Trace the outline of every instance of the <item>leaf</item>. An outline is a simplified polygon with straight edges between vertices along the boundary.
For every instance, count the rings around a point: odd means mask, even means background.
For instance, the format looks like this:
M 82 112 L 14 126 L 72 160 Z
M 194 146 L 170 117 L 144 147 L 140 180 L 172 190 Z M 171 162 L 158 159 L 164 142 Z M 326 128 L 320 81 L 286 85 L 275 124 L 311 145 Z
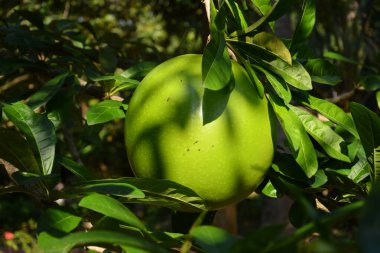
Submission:
M 202 113 L 203 125 L 205 125 L 217 119 L 224 111 L 227 105 L 231 92 L 231 88 L 229 85 L 220 90 L 213 90 L 205 89 L 204 91 L 202 103 Z
M 233 236 L 223 229 L 212 226 L 206 225 L 201 225 L 203 226 L 198 226 L 190 230 L 190 234 L 195 242 L 208 253 L 228 253 L 231 247 L 237 240 Z
M 365 75 L 367 76 L 362 76 L 359 81 L 359 85 L 363 86 L 366 90 L 373 91 L 378 90 L 380 87 L 380 75 Z
M 122 197 L 135 198 L 144 198 L 145 194 L 139 189 L 133 185 L 126 182 L 122 179 L 104 179 L 100 180 L 94 180 L 85 182 L 78 185 L 74 188 L 74 191 L 83 192 L 94 192 L 104 194 L 109 194 Z
M 335 66 L 329 62 L 323 59 L 308 59 L 307 63 L 306 63 L 305 67 L 310 74 L 311 76 L 312 81 L 317 83 L 329 85 L 335 85 L 342 81 L 342 80 Z
M 380 146 L 380 119 L 378 115 L 360 104 L 351 101 L 350 105 L 350 109 L 361 141 L 366 154 L 367 158 L 372 156 L 374 149 Z
M 41 166 L 43 175 L 47 175 L 51 173 L 53 165 L 55 153 L 55 146 L 56 138 L 54 126 L 51 121 L 48 120 L 46 116 L 41 114 L 35 113 L 26 105 L 20 102 L 18 102 L 11 105 L 5 104 L 3 108 L 5 113 L 8 117 L 15 125 L 25 136 L 30 145 L 37 156 L 38 162 Z
M 323 55 L 326 59 L 327 58 L 332 59 L 344 62 L 349 63 L 356 65 L 359 64 L 358 62 L 344 56 L 338 53 L 334 52 L 327 51 L 329 52 L 324 52 Z
M 89 209 L 107 216 L 121 221 L 128 225 L 139 229 L 144 232 L 148 231 L 147 230 L 144 224 L 136 217 L 134 213 L 129 210 L 128 208 L 118 201 L 113 198 L 100 194 L 94 193 L 85 197 L 79 202 L 79 206 Z
M 0 159 L 3 159 L 10 163 L 14 166 L 21 171 L 27 171 L 36 173 L 40 173 L 40 169 L 32 151 L 29 146 L 26 140 L 20 136 L 17 132 L 4 128 L 0 128 Z
M 93 125 L 107 122 L 112 120 L 121 118 L 125 118 L 125 113 L 123 109 L 123 104 L 121 101 L 109 100 L 104 100 L 90 107 L 87 113 L 87 124 L 89 125 Z
M 259 33 L 254 35 L 250 40 L 251 43 L 260 47 L 278 57 L 290 65 L 292 65 L 292 58 L 290 53 L 288 49 L 285 45 L 278 37 L 273 34 L 266 32 L 261 32 Z
M 294 33 L 293 36 L 291 43 L 291 47 L 290 48 L 291 52 L 296 52 L 299 50 L 300 44 L 303 44 L 310 35 L 314 27 L 316 18 L 315 16 L 316 14 L 316 0 L 304 0 L 303 3 L 302 11 L 301 16 Z
M 69 75 L 68 71 L 64 73 L 59 75 L 48 81 L 46 84 L 30 97 L 28 103 L 27 103 L 29 107 L 33 109 L 37 108 L 42 105 L 46 104 L 51 98 L 55 96 Z
M 302 123 L 298 117 L 291 111 L 286 108 L 283 104 L 272 96 L 270 96 L 270 100 L 276 114 L 279 120 L 284 131 L 288 141 L 293 155 L 297 162 L 301 167 L 308 178 L 312 177 L 317 171 L 318 167 L 318 163 L 316 154 L 312 143 Z
M 376 98 L 378 107 L 380 110 L 380 91 L 377 91 L 376 94 Z
M 248 61 L 244 61 L 243 63 L 249 77 L 252 83 L 253 83 L 260 98 L 263 98 L 265 94 L 265 91 L 264 86 L 260 79 L 258 77 L 256 73 Z
M 46 232 L 41 233 L 38 238 L 38 244 L 41 249 L 46 253 L 67 253 L 76 246 L 91 245 L 97 245 L 101 246 L 105 244 L 112 245 L 127 246 L 136 249 L 140 249 L 145 250 L 149 252 L 162 253 L 168 253 L 168 251 L 160 246 L 152 243 L 144 239 L 122 233 L 110 231 L 100 230 L 92 230 L 84 232 L 76 232 L 66 236 L 62 238 L 56 238 Z
M 300 63 L 296 61 L 293 61 L 292 65 L 290 65 L 283 61 L 278 59 L 275 60 L 270 62 L 265 62 L 265 65 L 271 70 L 280 76 L 289 84 L 301 90 L 309 90 L 313 89 L 310 75 Z
M 43 18 L 44 18 L 40 12 L 36 11 L 18 10 L 14 12 L 21 16 L 30 22 L 38 28 L 41 29 L 45 28 L 44 27 Z
M 378 184 L 380 183 L 380 146 L 379 146 L 374 149 L 374 181 L 377 185 Z
M 58 208 L 54 207 L 56 208 L 50 208 L 45 211 L 41 216 L 38 222 L 37 234 L 38 233 L 51 230 L 52 229 L 66 233 L 68 233 L 75 229 L 78 226 L 82 219 L 81 217 L 77 216 L 66 210 L 62 208 Z
M 268 197 L 273 198 L 279 198 L 281 196 L 276 188 L 269 179 L 268 181 L 265 185 L 261 191 L 261 193 Z
M 199 197 L 194 191 L 189 188 L 169 180 L 148 178 L 139 178 L 133 177 L 131 178 L 123 178 L 123 181 L 135 186 L 142 191 L 143 191 L 146 196 L 146 199 L 134 199 L 133 201 L 138 203 L 157 204 L 162 206 L 166 206 L 175 209 L 185 209 L 194 212 L 198 212 L 202 211 L 207 210 L 204 200 Z
M 236 24 L 238 25 L 238 29 L 244 29 L 248 26 L 247 23 L 246 18 L 245 20 L 244 14 L 239 6 L 239 5 L 237 2 L 229 0 L 227 0 L 226 3 L 228 6 L 230 10 Z
M 61 156 L 57 156 L 57 162 L 67 169 L 75 175 L 79 177 L 84 180 L 91 180 L 96 179 L 95 175 L 89 169 L 84 166 L 79 164 L 72 160 L 66 157 Z
M 327 118 L 331 121 L 337 124 L 348 131 L 354 136 L 358 138 L 359 137 L 353 120 L 344 112 L 341 108 L 334 104 L 325 100 L 314 97 L 310 95 L 306 95 L 308 96 L 302 100 L 303 105 L 304 105 L 314 110 L 315 110 Z
M 244 29 L 231 33 L 229 37 L 235 37 L 239 36 L 244 35 L 258 29 L 259 28 L 263 25 L 269 22 L 277 20 L 280 17 L 290 9 L 293 5 L 295 1 L 296 0 L 277 0 L 273 5 L 266 13 L 264 16 L 263 16 L 257 21 L 251 25 Z
M 286 83 L 282 80 L 274 75 L 273 75 L 268 71 L 261 67 L 257 65 L 254 66 L 261 71 L 266 77 L 269 82 L 279 97 L 284 100 L 285 103 L 287 104 L 291 101 L 292 97 L 291 91 L 290 90 Z
M 240 38 L 227 39 L 227 43 L 228 42 L 233 45 L 237 45 L 239 47 L 244 47 L 244 51 L 250 51 L 252 55 L 258 58 L 265 58 L 263 59 L 277 57 L 290 65 L 292 64 L 292 60 L 291 55 L 288 49 L 285 45 L 279 38 L 272 34 L 267 32 L 261 32 L 251 37 L 244 37 L 244 42 L 242 37 L 238 37 Z
M 155 62 L 145 61 L 143 62 L 137 63 L 121 73 L 120 76 L 127 78 L 134 78 L 143 77 L 147 74 L 157 65 Z
M 204 53 L 202 59 L 202 80 L 205 88 L 212 90 L 219 90 L 227 86 L 231 79 L 232 75 L 232 70 L 231 61 L 229 57 L 225 41 L 222 32 L 216 32 L 209 42 L 205 48 Z
M 368 176 L 371 169 L 370 170 L 370 166 L 367 160 L 365 159 L 359 159 L 351 169 L 350 173 L 346 176 L 350 179 L 357 184 L 363 180 Z
M 328 182 L 328 178 L 325 173 L 324 170 L 320 169 L 315 173 L 315 175 L 309 180 L 310 182 L 310 187 L 314 188 L 318 188 L 322 186 Z
M 321 146 L 326 152 L 330 156 L 338 160 L 346 162 L 350 162 L 350 158 L 346 155 L 342 153 L 342 147 L 345 147 L 344 139 L 340 136 L 328 126 L 321 121 L 317 118 L 308 112 L 295 106 L 289 105 L 289 107 L 298 117 L 301 121 L 306 130 Z

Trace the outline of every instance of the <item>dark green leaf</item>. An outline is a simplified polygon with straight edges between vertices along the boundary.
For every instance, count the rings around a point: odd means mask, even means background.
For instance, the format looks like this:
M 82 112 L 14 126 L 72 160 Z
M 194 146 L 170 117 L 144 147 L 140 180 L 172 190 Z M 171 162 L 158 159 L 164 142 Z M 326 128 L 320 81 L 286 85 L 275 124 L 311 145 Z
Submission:
M 257 92 L 260 98 L 263 98 L 265 94 L 264 95 L 265 91 L 264 86 L 260 79 L 258 77 L 255 71 L 252 67 L 248 61 L 244 61 L 244 66 L 246 69 L 248 75 L 251 81 L 255 86 Z
M 202 103 L 202 107 L 203 125 L 205 125 L 217 119 L 224 111 L 227 105 L 231 91 L 231 87 L 232 86 L 228 85 L 222 89 L 218 90 L 213 90 L 205 89 L 204 91 Z
M 75 187 L 75 191 L 82 192 L 94 192 L 104 194 L 109 194 L 117 196 L 132 198 L 144 198 L 145 194 L 140 190 L 134 186 L 128 183 L 123 181 L 123 179 L 101 179 L 103 180 L 92 181 L 88 181 L 79 185 Z
M 361 77 L 359 81 L 359 85 L 363 86 L 366 90 L 373 91 L 374 91 L 380 88 L 380 75 L 369 75 Z
M 37 108 L 42 105 L 46 104 L 51 98 L 55 96 L 70 73 L 66 72 L 64 73 L 59 75 L 50 80 L 41 88 L 29 98 L 28 105 L 29 107 L 33 109 Z
M 43 21 L 43 17 L 40 12 L 36 11 L 18 10 L 17 9 L 16 14 L 17 14 L 21 16 L 30 22 L 38 28 L 41 29 L 43 29 L 44 26 Z
M 38 233 L 52 229 L 66 233 L 68 233 L 75 229 L 79 224 L 80 223 L 82 218 L 73 214 L 70 212 L 64 209 L 60 208 L 49 208 L 42 214 L 38 222 Z
M 94 211 L 115 219 L 118 219 L 126 224 L 139 229 L 142 231 L 146 232 L 147 230 L 144 224 L 136 217 L 134 213 L 129 210 L 126 206 L 114 199 L 105 195 L 93 193 L 85 197 L 79 202 L 79 206 L 90 209 Z
M 312 81 L 318 83 L 330 85 L 335 85 L 342 81 L 335 66 L 329 62 L 323 59 L 309 59 L 306 64 L 305 67 L 307 69 L 311 76 Z
M 219 90 L 227 86 L 230 81 L 232 76 L 231 63 L 224 38 L 222 32 L 216 32 L 209 42 L 205 48 L 202 60 L 202 77 L 203 83 L 205 88 L 212 90 Z
M 234 37 L 243 35 L 251 32 L 258 29 L 258 28 L 267 23 L 276 20 L 289 10 L 293 5 L 295 1 L 296 0 L 277 0 L 269 10 L 257 21 L 251 25 L 244 29 L 237 31 L 234 32 L 230 34 L 230 37 Z
M 87 113 L 87 124 L 90 125 L 98 124 L 125 117 L 125 113 L 123 109 L 123 105 L 121 101 L 109 100 L 104 100 L 90 107 Z
M 320 144 L 327 154 L 336 159 L 346 162 L 350 162 L 350 158 L 342 152 L 342 147 L 345 147 L 344 139 L 340 136 L 328 126 L 321 121 L 317 118 L 308 112 L 295 106 L 289 105 L 289 107 L 298 117 L 301 121 L 307 132 Z
M 123 178 L 123 181 L 135 186 L 142 191 L 143 191 L 147 198 L 143 199 L 134 199 L 133 202 L 145 203 L 150 204 L 157 204 L 162 206 L 166 206 L 175 209 L 185 209 L 191 211 L 198 211 L 196 212 L 207 210 L 205 203 L 194 191 L 184 186 L 169 180 L 148 178 L 134 178 Z
M 280 101 L 275 100 L 273 96 L 271 96 L 270 99 L 275 112 L 281 124 L 290 145 L 291 150 L 297 162 L 302 168 L 306 176 L 310 178 L 315 174 L 318 168 L 318 163 L 316 154 L 312 143 L 302 123 L 298 117 L 291 111 L 286 108 Z
M 204 249 L 209 253 L 225 253 L 229 252 L 230 248 L 237 241 L 233 236 L 223 229 L 212 226 L 206 225 L 198 226 L 190 230 L 190 234 L 194 240 L 200 247 Z
M 290 90 L 286 83 L 281 79 L 272 74 L 268 71 L 261 67 L 257 65 L 258 66 L 254 66 L 257 68 L 264 74 L 271 85 L 279 97 L 287 104 L 291 101 L 292 97 L 291 91 Z
M 60 156 L 57 157 L 57 162 L 77 176 L 84 180 L 91 180 L 96 178 L 94 174 L 89 169 L 84 166 L 79 164 L 72 160 L 66 157 Z
M 246 18 L 245 20 L 244 14 L 239 6 L 240 5 L 236 2 L 232 0 L 227 0 L 226 2 L 232 14 L 235 21 L 238 26 L 238 29 L 244 29 L 248 26 L 247 23 Z
M 35 65 L 33 63 L 23 59 L 18 59 L 12 58 L 10 59 L 0 59 L 0 75 L 6 75 L 18 70 L 22 67 L 35 67 Z
M 308 107 L 319 112 L 321 114 L 333 122 L 344 128 L 356 137 L 359 137 L 355 127 L 354 121 L 339 107 L 336 105 L 325 100 L 314 97 L 308 94 L 307 98 L 303 99 L 303 104 Z
M 122 233 L 110 231 L 96 230 L 98 231 L 92 230 L 94 231 L 78 232 L 74 233 L 62 238 L 56 238 L 49 234 L 45 232 L 41 233 L 38 238 L 38 244 L 41 249 L 46 253 L 66 253 L 70 252 L 72 248 L 76 246 L 91 245 L 102 245 L 106 244 L 111 245 L 127 246 L 136 249 L 140 249 L 145 250 L 149 252 L 162 253 L 168 253 L 167 250 L 142 238 L 136 237 Z
M 42 169 L 44 175 L 50 174 L 52 170 L 54 160 L 55 152 L 55 146 L 56 138 L 54 126 L 51 121 L 48 120 L 46 116 L 41 114 L 35 113 L 26 105 L 20 102 L 18 102 L 11 105 L 4 105 L 4 112 L 8 117 L 20 130 L 25 136 L 38 158 L 38 161 Z
M 304 0 L 300 19 L 293 35 L 293 36 L 290 48 L 292 52 L 297 52 L 300 44 L 303 44 L 310 35 L 313 29 L 315 23 L 316 17 L 315 19 L 316 9 L 316 0 Z
M 134 78 L 143 77 L 151 71 L 157 64 L 155 62 L 143 61 L 145 62 L 138 63 L 132 66 L 120 74 L 120 76 L 122 76 L 126 78 Z
M 378 115 L 362 105 L 351 101 L 350 105 L 350 109 L 358 132 L 364 149 L 366 154 L 367 158 L 373 155 L 374 149 L 380 146 L 380 119 Z
M 4 159 L 6 161 L 10 163 L 18 169 L 22 171 L 27 171 L 36 173 L 40 173 L 40 169 L 32 151 L 29 146 L 26 140 L 20 136 L 17 132 L 4 128 L 0 128 L 0 159 Z

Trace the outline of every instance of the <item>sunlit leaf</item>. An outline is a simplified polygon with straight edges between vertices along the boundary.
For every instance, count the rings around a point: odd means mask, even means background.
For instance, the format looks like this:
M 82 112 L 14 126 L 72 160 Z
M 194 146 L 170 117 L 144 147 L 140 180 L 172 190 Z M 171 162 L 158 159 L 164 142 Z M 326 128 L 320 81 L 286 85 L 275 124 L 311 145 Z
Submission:
M 300 19 L 297 25 L 294 33 L 293 36 L 290 48 L 292 52 L 297 52 L 298 49 L 300 44 L 303 44 L 310 35 L 314 27 L 315 22 L 316 18 L 315 16 L 316 12 L 316 0 L 304 0 Z
M 279 97 L 283 99 L 285 103 L 289 103 L 291 101 L 292 97 L 291 91 L 290 90 L 286 83 L 283 80 L 276 76 L 270 73 L 270 72 L 259 66 L 254 66 L 257 68 L 264 74 L 271 85 Z
M 307 177 L 312 177 L 317 171 L 318 167 L 318 163 L 317 158 L 314 147 L 302 123 L 295 113 L 289 110 L 279 101 L 273 95 L 270 98 L 271 103 L 284 131 L 290 146 L 291 150 L 296 161 L 300 165 L 304 172 Z
M 158 63 L 147 61 L 143 61 L 145 62 L 138 63 L 132 66 L 121 73 L 120 76 L 122 76 L 126 78 L 134 78 L 143 77 L 151 71 L 157 64 Z
M 356 129 L 354 122 L 351 117 L 346 114 L 341 108 L 334 104 L 323 99 L 317 98 L 310 95 L 306 95 L 308 96 L 302 100 L 302 103 L 306 106 L 318 112 L 331 121 L 337 124 L 348 131 L 353 135 L 356 137 L 359 137 L 357 132 Z
M 289 105 L 289 108 L 296 114 L 303 124 L 306 130 L 321 146 L 325 150 L 327 154 L 336 159 L 346 162 L 350 162 L 350 158 L 345 154 L 343 152 L 342 148 L 345 144 L 344 139 L 340 136 L 328 126 L 321 121 L 317 118 L 308 112 L 295 106 Z
M 82 218 L 64 209 L 55 207 L 57 208 L 50 208 L 45 211 L 41 216 L 38 222 L 38 226 L 37 230 L 38 234 L 40 232 L 47 231 L 50 229 L 52 229 L 63 232 L 68 233 L 75 229 L 79 224 L 81 222 Z
M 50 120 L 48 120 L 46 116 L 41 114 L 35 113 L 26 105 L 20 102 L 18 102 L 11 105 L 4 105 L 4 112 L 8 117 L 15 125 L 25 136 L 28 142 L 37 156 L 37 159 L 42 169 L 43 174 L 46 175 L 51 173 L 53 165 L 55 153 L 55 146 L 56 138 L 54 126 Z
M 105 100 L 98 103 L 93 106 L 91 106 L 87 112 L 87 124 L 90 125 L 98 124 L 107 122 L 112 120 L 121 118 L 125 118 L 125 112 L 123 109 L 123 104 L 121 101 L 109 100 Z
M 134 213 L 130 211 L 127 207 L 115 199 L 108 196 L 94 193 L 85 197 L 79 202 L 79 206 L 90 209 L 94 211 L 115 219 L 119 220 L 130 226 L 135 227 L 143 231 L 147 231 L 145 225 L 136 217 Z
M 213 226 L 204 225 L 202 226 L 198 226 L 190 230 L 190 234 L 195 242 L 203 249 L 210 253 L 225 253 L 229 252 L 231 246 L 238 240 L 226 231 L 220 228 Z
M 323 56 L 326 58 L 332 59 L 344 62 L 349 63 L 356 65 L 359 64 L 358 62 L 351 59 L 342 55 L 342 54 L 334 52 L 328 51 L 326 52 L 324 52 Z

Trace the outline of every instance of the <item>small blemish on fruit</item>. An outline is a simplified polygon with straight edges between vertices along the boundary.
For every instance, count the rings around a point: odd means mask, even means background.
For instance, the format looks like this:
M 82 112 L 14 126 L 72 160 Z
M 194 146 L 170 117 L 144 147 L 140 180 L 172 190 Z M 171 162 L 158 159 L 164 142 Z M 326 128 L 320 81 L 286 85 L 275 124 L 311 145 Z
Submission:
M 198 143 L 199 141 L 198 140 L 194 142 L 193 145 Z
M 170 97 L 168 97 L 166 101 L 168 102 L 170 99 Z
M 199 148 L 198 151 L 201 151 Z
M 186 150 L 189 151 L 189 148 Z
M 210 147 L 214 148 L 214 145 L 213 145 Z

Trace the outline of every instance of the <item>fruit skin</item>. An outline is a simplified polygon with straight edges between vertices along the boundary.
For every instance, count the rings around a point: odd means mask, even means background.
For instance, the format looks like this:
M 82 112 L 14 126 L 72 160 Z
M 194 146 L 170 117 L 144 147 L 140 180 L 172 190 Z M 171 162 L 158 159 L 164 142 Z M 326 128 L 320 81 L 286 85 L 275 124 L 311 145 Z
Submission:
M 246 198 L 258 185 L 262 180 L 266 171 L 271 165 L 274 151 L 273 116 L 266 99 L 259 97 L 245 70 L 238 64 L 233 61 L 232 68 L 235 82 L 235 86 L 221 115 L 211 122 L 203 125 L 202 120 L 202 107 L 201 103 L 204 91 L 202 80 L 201 67 L 202 55 L 189 55 L 177 56 L 161 64 L 154 69 L 145 77 L 132 96 L 126 116 L 125 133 L 125 139 L 128 157 L 132 169 L 137 177 L 169 179 L 190 188 L 206 201 L 209 210 L 218 209 Z

